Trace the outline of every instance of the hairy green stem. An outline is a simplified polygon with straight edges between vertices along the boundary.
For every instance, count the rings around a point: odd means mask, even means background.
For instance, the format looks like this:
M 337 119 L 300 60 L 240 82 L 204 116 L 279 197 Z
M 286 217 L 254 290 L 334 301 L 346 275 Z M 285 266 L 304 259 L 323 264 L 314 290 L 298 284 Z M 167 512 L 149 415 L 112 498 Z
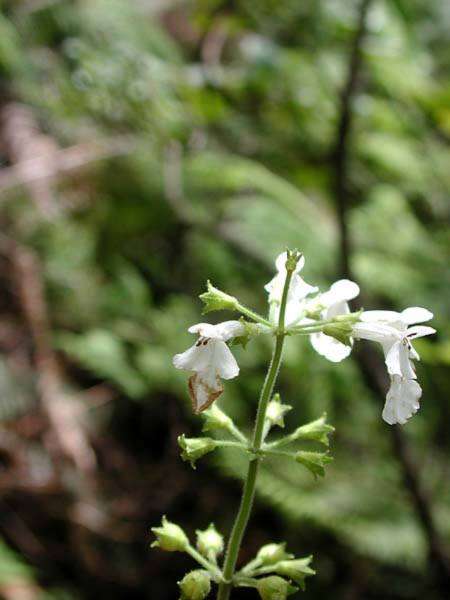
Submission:
M 248 445 L 245 443 L 236 441 L 222 440 L 215 440 L 217 447 L 232 447 L 241 449 L 246 450 L 248 449 Z
M 230 427 L 228 430 L 229 433 L 238 440 L 242 443 L 246 445 L 248 441 L 246 437 L 234 423 L 231 423 Z
M 243 314 L 243 315 L 248 317 L 253 320 L 268 327 L 272 327 L 272 323 L 257 313 L 250 309 L 239 303 L 237 306 L 237 310 Z
M 284 325 L 288 291 L 293 272 L 289 269 L 286 274 L 281 303 L 276 339 L 271 361 L 261 392 L 257 411 L 252 444 L 254 455 L 249 462 L 247 474 L 243 489 L 239 510 L 233 526 L 228 545 L 223 568 L 223 581 L 219 585 L 217 600 L 229 600 L 235 568 L 242 540 L 250 515 L 255 494 L 256 482 L 260 458 L 258 454 L 261 448 L 267 407 L 271 397 L 280 366 L 285 335 L 286 335 Z
M 194 548 L 189 544 L 186 549 L 186 553 L 190 555 L 195 560 L 208 571 L 212 574 L 215 580 L 219 581 L 222 579 L 222 575 L 220 569 L 210 561 L 204 557 Z

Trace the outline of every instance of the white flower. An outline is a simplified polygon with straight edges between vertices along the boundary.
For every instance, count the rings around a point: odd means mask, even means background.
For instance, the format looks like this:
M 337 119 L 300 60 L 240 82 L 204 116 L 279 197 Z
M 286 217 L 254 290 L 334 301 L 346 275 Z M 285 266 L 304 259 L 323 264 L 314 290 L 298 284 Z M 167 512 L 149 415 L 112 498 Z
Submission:
M 381 344 L 384 352 L 387 369 L 391 379 L 391 385 L 386 397 L 386 401 L 382 416 L 385 421 L 390 424 L 398 423 L 403 424 L 419 409 L 419 401 L 422 391 L 416 380 L 416 375 L 412 361 L 421 359 L 410 342 L 414 339 L 435 333 L 435 329 L 427 326 L 413 324 L 424 322 L 433 318 L 433 314 L 426 309 L 418 307 L 411 307 L 400 313 L 393 311 L 366 311 L 361 316 L 361 322 L 355 324 L 353 328 L 353 337 L 375 341 Z
M 334 283 L 327 292 L 323 293 L 313 300 L 314 306 L 319 306 L 323 307 L 320 315 L 322 319 L 329 320 L 340 315 L 350 314 L 348 301 L 358 296 L 360 290 L 357 284 L 347 279 L 343 279 Z M 322 332 L 311 334 L 310 338 L 312 346 L 321 355 L 333 362 L 339 362 L 346 358 L 350 353 L 352 348 L 348 346 L 336 339 Z M 307 305 L 308 310 L 310 308 L 314 310 L 315 307 Z
M 237 320 L 229 320 L 216 325 L 205 323 L 200 323 L 189 328 L 189 333 L 197 333 L 199 337 L 196 343 L 183 353 L 174 355 L 173 363 L 176 368 L 196 372 L 189 379 L 189 392 L 192 400 L 194 412 L 198 413 L 206 409 L 223 391 L 221 379 L 231 379 L 239 375 L 239 367 L 234 357 L 226 343 L 228 339 L 245 334 L 245 326 Z
M 318 288 L 308 284 L 297 274 L 302 270 L 306 260 L 301 256 L 292 275 L 288 292 L 285 315 L 285 325 L 288 326 L 301 317 L 301 301 L 310 294 L 318 291 Z M 277 257 L 275 264 L 278 272 L 272 280 L 265 286 L 265 290 L 269 293 L 270 315 L 271 323 L 278 324 L 279 313 L 286 276 L 286 270 L 285 266 L 288 253 L 284 252 Z

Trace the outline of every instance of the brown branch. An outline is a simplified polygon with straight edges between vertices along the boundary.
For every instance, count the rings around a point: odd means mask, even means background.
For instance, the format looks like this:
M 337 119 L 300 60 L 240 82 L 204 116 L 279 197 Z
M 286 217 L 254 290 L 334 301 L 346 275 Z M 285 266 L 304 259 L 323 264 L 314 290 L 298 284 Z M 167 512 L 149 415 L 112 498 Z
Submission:
M 354 101 L 357 94 L 362 62 L 362 49 L 367 30 L 367 17 L 372 0 L 361 0 L 356 33 L 352 44 L 347 77 L 340 100 L 340 113 L 334 150 L 332 154 L 332 164 L 334 175 L 334 192 L 337 208 L 340 236 L 340 271 L 343 277 L 352 278 L 351 263 L 351 243 L 347 223 L 349 188 L 349 159 Z M 450 588 L 450 563 L 433 517 L 431 502 L 421 483 L 415 462 L 412 457 L 405 435 L 399 426 L 389 428 L 392 439 L 393 449 L 401 467 L 404 484 L 408 492 L 417 517 L 427 540 L 430 565 L 435 580 L 439 588 L 448 592 Z M 387 374 L 380 356 L 370 345 L 364 345 L 355 355 L 358 366 L 368 387 L 378 396 L 384 396 L 388 385 Z
M 130 153 L 135 147 L 135 141 L 128 136 L 123 136 L 91 142 L 80 143 L 67 148 L 61 149 L 52 137 L 41 133 L 33 113 L 29 107 L 11 101 L 3 107 L 0 113 L 1 141 L 3 150 L 10 160 L 11 166 L 0 169 L 0 192 L 8 192 L 20 187 L 25 187 L 42 216 L 48 218 L 57 213 L 59 208 L 54 195 L 53 185 L 66 175 L 72 174 L 94 162 Z M 7 200 L 5 194 L 2 201 Z
M 340 271 L 344 274 L 350 273 L 349 256 L 349 240 L 346 216 L 348 194 L 349 146 L 349 140 L 353 118 L 353 103 L 358 87 L 362 57 L 362 49 L 367 30 L 367 16 L 372 0 L 362 0 L 359 11 L 357 27 L 350 53 L 350 58 L 347 78 L 340 97 L 339 119 L 335 147 L 332 154 L 332 160 L 334 167 L 334 191 L 337 207 L 340 238 Z
M 58 446 L 65 455 L 71 458 L 78 468 L 85 473 L 91 472 L 95 466 L 95 457 L 80 421 L 80 415 L 81 411 L 75 398 L 69 397 L 65 391 L 58 363 L 52 348 L 49 319 L 42 281 L 41 268 L 38 260 L 32 251 L 16 243 L 12 243 L 10 256 L 12 261 L 21 306 L 33 339 L 36 369 L 39 375 L 38 386 L 43 409 L 46 413 Z

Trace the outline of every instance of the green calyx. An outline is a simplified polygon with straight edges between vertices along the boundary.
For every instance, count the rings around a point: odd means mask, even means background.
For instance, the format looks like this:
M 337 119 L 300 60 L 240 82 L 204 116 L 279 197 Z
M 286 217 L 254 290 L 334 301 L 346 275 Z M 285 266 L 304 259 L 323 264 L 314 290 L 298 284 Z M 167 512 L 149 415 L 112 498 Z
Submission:
M 192 467 L 195 468 L 195 461 L 217 448 L 217 443 L 214 439 L 206 437 L 198 438 L 186 438 L 184 434 L 183 434 L 178 437 L 178 444 L 182 450 L 181 457 L 184 460 L 190 462 Z
M 198 569 L 187 573 L 182 580 L 178 583 L 181 593 L 180 600 L 203 600 L 207 597 L 211 590 L 211 581 L 210 576 L 206 571 Z
M 284 415 L 292 409 L 292 406 L 286 404 L 282 404 L 280 396 L 277 392 L 268 404 L 266 414 L 266 419 L 271 427 L 276 425 L 284 429 Z
M 197 539 L 196 546 L 201 554 L 210 560 L 214 560 L 224 551 L 224 538 L 216 529 L 212 522 L 206 530 L 196 530 Z
M 337 322 L 328 324 L 323 327 L 323 333 L 329 336 L 350 347 L 352 346 L 351 336 L 352 330 L 352 324 L 348 322 Z
M 306 577 L 315 575 L 315 571 L 309 566 L 313 557 L 309 556 L 301 559 L 283 560 L 274 566 L 274 571 L 278 574 L 292 580 L 300 586 L 302 590 L 306 589 L 304 581 Z
M 271 333 L 271 329 L 267 326 L 260 323 L 251 322 L 247 320 L 240 316 L 239 322 L 243 325 L 244 329 L 243 334 L 234 338 L 229 342 L 230 346 L 241 345 L 245 349 L 250 339 L 259 335 L 262 333 Z
M 326 423 L 326 412 L 320 418 L 296 429 L 291 435 L 292 441 L 299 440 L 311 440 L 316 441 L 328 447 L 329 445 L 329 435 L 335 431 L 334 427 Z
M 155 535 L 157 539 L 151 544 L 151 547 L 157 547 L 167 551 L 178 551 L 182 552 L 186 550 L 189 544 L 189 540 L 183 530 L 176 524 L 171 522 L 164 516 L 162 519 L 162 523 L 160 527 L 153 527 L 151 530 Z
M 206 432 L 221 429 L 228 431 L 232 430 L 233 424 L 232 419 L 221 410 L 216 404 L 212 404 L 207 410 L 203 411 L 202 416 L 204 420 L 202 431 Z
M 285 600 L 290 595 L 296 592 L 298 588 L 291 585 L 288 581 L 278 576 L 274 575 L 272 576 L 266 577 L 258 581 L 257 586 L 257 590 L 262 600 Z
M 281 561 L 291 559 L 295 556 L 285 551 L 286 543 L 273 543 L 267 544 L 261 547 L 257 554 L 256 558 L 259 564 L 266 566 L 269 565 L 273 565 Z
M 323 477 L 325 474 L 325 465 L 332 462 L 333 458 L 325 453 L 305 451 L 298 451 L 294 456 L 295 460 L 299 463 L 306 467 L 315 477 L 319 476 Z
M 225 293 L 213 286 L 208 279 L 207 286 L 207 291 L 200 295 L 199 297 L 204 304 L 202 314 L 206 314 L 210 312 L 222 310 L 231 310 L 233 311 L 238 309 L 239 303 L 236 298 Z

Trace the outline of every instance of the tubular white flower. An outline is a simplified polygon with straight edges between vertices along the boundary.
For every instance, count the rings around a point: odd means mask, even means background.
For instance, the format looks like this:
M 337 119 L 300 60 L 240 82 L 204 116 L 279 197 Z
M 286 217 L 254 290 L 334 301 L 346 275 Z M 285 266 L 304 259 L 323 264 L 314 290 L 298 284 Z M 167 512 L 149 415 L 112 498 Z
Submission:
M 200 323 L 189 328 L 189 333 L 197 333 L 199 337 L 196 343 L 183 353 L 177 354 L 173 358 L 173 363 L 176 368 L 195 372 L 189 379 L 189 390 L 193 405 L 194 412 L 198 413 L 206 409 L 223 391 L 222 379 L 231 379 L 239 375 L 239 367 L 232 353 L 226 344 L 227 340 L 245 334 L 245 326 L 238 321 L 229 320 L 216 325 L 205 323 Z
M 302 270 L 306 260 L 301 256 L 292 275 L 287 298 L 285 317 L 285 325 L 288 326 L 301 317 L 301 301 L 309 295 L 318 291 L 318 288 L 308 284 L 297 274 Z M 287 258 L 287 253 L 285 252 L 278 256 L 275 262 L 277 273 L 273 279 L 265 285 L 265 290 L 270 294 L 268 299 L 270 306 L 270 319 L 272 323 L 278 323 L 279 313 L 286 276 L 286 270 L 285 266 Z
M 357 284 L 347 279 L 343 279 L 334 283 L 327 292 L 321 294 L 313 301 L 315 305 L 322 306 L 321 318 L 327 320 L 342 315 L 349 314 L 350 310 L 348 302 L 358 296 L 360 290 Z M 313 348 L 321 355 L 333 362 L 339 362 L 346 358 L 351 353 L 352 347 L 344 344 L 338 340 L 322 332 L 311 334 L 310 338 Z
M 422 391 L 420 385 L 415 381 L 417 377 L 412 360 L 420 360 L 420 357 L 412 345 L 412 340 L 435 333 L 435 329 L 427 326 L 413 324 L 430 320 L 433 316 L 432 312 L 420 307 L 412 307 L 406 309 L 401 313 L 393 311 L 366 311 L 361 316 L 361 321 L 353 326 L 353 334 L 355 338 L 371 340 L 380 343 L 384 352 L 387 369 L 391 379 L 391 385 L 386 397 L 386 402 L 383 412 L 383 419 L 390 424 L 398 423 L 403 424 L 419 409 L 419 401 Z

